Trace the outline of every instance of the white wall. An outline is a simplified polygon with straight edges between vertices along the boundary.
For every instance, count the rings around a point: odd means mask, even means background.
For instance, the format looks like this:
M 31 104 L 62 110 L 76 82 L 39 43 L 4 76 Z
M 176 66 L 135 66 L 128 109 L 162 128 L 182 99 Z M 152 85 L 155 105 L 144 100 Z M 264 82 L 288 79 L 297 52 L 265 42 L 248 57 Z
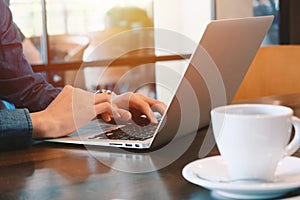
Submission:
M 195 41 L 198 42 L 203 32 L 204 28 L 208 21 L 214 18 L 213 13 L 214 10 L 213 5 L 214 0 L 175 0 L 169 1 L 171 0 L 154 0 L 154 21 L 155 27 L 160 28 L 169 29 L 183 34 L 189 37 Z
M 159 32 L 155 34 L 155 46 L 159 48 L 166 39 L 169 46 L 167 47 L 170 51 L 174 51 L 176 53 L 192 53 L 196 47 L 204 31 L 206 24 L 214 18 L 214 11 L 213 0 L 154 0 L 154 26 L 158 29 L 165 29 L 170 30 L 170 35 L 168 36 Z M 170 62 L 163 62 L 157 63 L 156 72 L 157 94 L 157 98 L 167 103 L 171 100 L 172 95 L 177 87 L 181 77 L 177 75 L 183 73 L 187 66 L 187 61 L 178 61 L 176 62 L 172 61 Z M 165 54 L 166 52 L 155 51 L 157 55 Z M 173 38 L 178 36 L 178 40 Z M 180 37 L 181 34 L 184 37 Z
M 171 0 L 154 0 L 154 24 L 156 28 L 161 28 L 170 30 L 184 35 L 192 40 L 197 44 L 201 37 L 207 23 L 213 19 L 236 18 L 253 16 L 253 10 L 252 0 Z M 166 87 L 158 86 L 157 91 L 157 97 L 167 103 L 170 99 L 172 94 L 177 86 L 179 79 L 178 75 L 175 77 L 166 73 L 166 68 L 174 70 L 182 75 L 187 65 L 186 62 L 163 62 L 157 63 L 156 74 L 156 82 Z M 172 47 L 183 53 L 191 53 L 196 46 L 187 47 L 185 44 L 181 44 L 179 40 L 174 43 Z M 159 44 L 160 37 L 156 37 L 155 42 Z M 173 46 L 177 44 L 177 48 Z
M 253 16 L 253 0 L 216 0 L 215 6 L 216 10 L 216 19 L 234 18 L 243 17 L 248 17 Z

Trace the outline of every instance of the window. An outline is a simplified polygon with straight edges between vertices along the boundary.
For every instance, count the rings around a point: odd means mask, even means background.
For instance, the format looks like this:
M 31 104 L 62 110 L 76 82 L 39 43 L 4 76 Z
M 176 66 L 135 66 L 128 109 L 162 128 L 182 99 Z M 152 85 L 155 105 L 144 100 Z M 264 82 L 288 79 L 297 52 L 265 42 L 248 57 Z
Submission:
M 279 0 L 253 0 L 253 12 L 254 16 L 261 16 L 270 15 L 274 15 L 274 20 L 263 42 L 263 45 L 271 45 L 278 44 L 280 43 L 279 34 Z
M 71 57 L 76 53 L 74 49 L 80 51 L 87 47 L 88 43 L 88 34 L 102 31 L 118 27 L 126 29 L 145 26 L 153 26 L 153 11 L 152 0 L 146 0 L 136 1 L 128 0 L 124 1 L 116 0 L 105 1 L 91 0 L 10 0 L 10 7 L 13 13 L 15 23 L 18 25 L 25 37 L 30 39 L 41 54 L 45 54 L 45 48 L 43 52 L 43 40 L 45 36 L 49 36 L 49 58 L 45 55 L 41 57 L 48 58 L 40 61 L 45 63 L 50 62 L 63 62 L 71 60 L 81 60 L 79 53 L 76 57 Z M 72 56 L 68 54 L 72 51 Z
M 153 0 L 84 0 L 10 0 L 10 7 L 13 14 L 14 20 L 26 38 L 23 44 L 33 47 L 38 55 L 36 57 L 32 50 L 26 56 L 35 69 L 42 71 L 42 67 L 46 68 L 48 80 L 56 86 L 62 86 L 65 84 L 73 84 L 74 80 L 69 73 L 77 73 L 69 71 L 77 62 L 77 67 L 82 60 L 87 61 L 93 48 L 113 35 L 140 27 L 156 27 L 179 32 L 189 37 L 197 43 L 201 36 L 205 24 L 213 18 L 213 4 L 214 0 L 174 0 L 171 5 L 169 1 Z M 140 35 L 133 40 L 123 40 L 123 45 L 130 45 L 130 43 L 143 42 L 151 42 L 155 45 L 155 37 L 153 33 L 152 37 Z M 100 86 L 90 77 L 99 76 L 99 70 L 98 73 L 91 72 L 87 79 L 85 77 L 85 83 L 90 85 L 88 89 L 93 90 Z M 103 52 L 102 55 L 92 59 L 104 60 L 111 57 Z M 55 71 L 60 67 L 64 67 L 64 72 L 59 72 Z M 189 49 L 182 54 L 192 53 L 193 49 Z M 87 68 L 84 73 L 86 75 L 88 71 L 94 71 Z M 65 69 L 70 66 L 67 72 Z M 119 47 L 114 46 L 114 50 Z
M 128 0 L 111 0 L 107 1 L 103 0 L 12 0 L 8 1 L 14 20 L 25 38 L 22 44 L 26 45 L 24 53 L 30 63 L 34 65 L 38 64 L 49 65 L 54 63 L 79 62 L 83 60 L 85 55 L 87 56 L 97 45 L 115 34 L 135 28 L 144 27 L 153 27 L 153 0 L 142 0 L 138 1 Z M 76 72 L 47 72 L 48 81 L 57 86 L 62 86 L 65 84 L 73 84 Z M 111 58 L 110 55 L 103 54 L 99 57 L 93 59 L 106 59 Z

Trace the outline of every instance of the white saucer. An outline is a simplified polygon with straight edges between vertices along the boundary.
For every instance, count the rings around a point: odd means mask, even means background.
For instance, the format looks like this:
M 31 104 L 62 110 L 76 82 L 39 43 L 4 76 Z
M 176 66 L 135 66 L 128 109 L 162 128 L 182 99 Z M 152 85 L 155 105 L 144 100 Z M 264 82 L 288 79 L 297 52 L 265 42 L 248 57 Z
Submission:
M 287 157 L 280 162 L 276 171 L 276 177 L 273 182 L 263 183 L 251 182 L 253 183 L 237 182 L 230 182 L 227 171 L 226 166 L 221 156 L 214 156 L 194 161 L 185 166 L 182 171 L 183 177 L 190 182 L 208 189 L 213 191 L 219 195 L 226 197 L 232 198 L 243 199 L 261 199 L 272 198 L 280 196 L 290 191 L 300 187 L 300 158 L 294 157 Z

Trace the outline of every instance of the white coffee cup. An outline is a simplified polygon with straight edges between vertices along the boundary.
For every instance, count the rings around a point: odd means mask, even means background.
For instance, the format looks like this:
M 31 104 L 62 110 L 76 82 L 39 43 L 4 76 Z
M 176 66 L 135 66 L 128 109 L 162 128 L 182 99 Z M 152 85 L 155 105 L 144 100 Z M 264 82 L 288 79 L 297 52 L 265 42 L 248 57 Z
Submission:
M 300 121 L 297 117 L 293 116 L 293 110 L 287 107 L 278 105 L 258 104 L 235 104 L 214 108 L 211 112 L 213 133 L 220 153 L 228 168 L 229 177 L 233 180 L 258 181 L 273 181 L 278 162 L 285 157 L 293 154 L 300 146 Z M 292 125 L 294 126 L 295 132 L 293 139 L 291 139 Z

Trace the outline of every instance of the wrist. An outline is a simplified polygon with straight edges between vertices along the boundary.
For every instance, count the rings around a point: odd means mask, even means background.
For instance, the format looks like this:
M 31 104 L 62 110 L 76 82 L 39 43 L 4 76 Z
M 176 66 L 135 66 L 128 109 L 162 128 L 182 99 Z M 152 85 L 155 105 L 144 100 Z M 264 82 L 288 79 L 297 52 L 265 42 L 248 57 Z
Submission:
M 46 137 L 47 130 L 49 130 L 47 126 L 48 126 L 48 123 L 46 123 L 45 118 L 43 116 L 43 111 L 39 111 L 41 112 L 30 113 L 30 115 L 32 122 L 33 129 L 32 136 L 33 139 L 41 139 Z

